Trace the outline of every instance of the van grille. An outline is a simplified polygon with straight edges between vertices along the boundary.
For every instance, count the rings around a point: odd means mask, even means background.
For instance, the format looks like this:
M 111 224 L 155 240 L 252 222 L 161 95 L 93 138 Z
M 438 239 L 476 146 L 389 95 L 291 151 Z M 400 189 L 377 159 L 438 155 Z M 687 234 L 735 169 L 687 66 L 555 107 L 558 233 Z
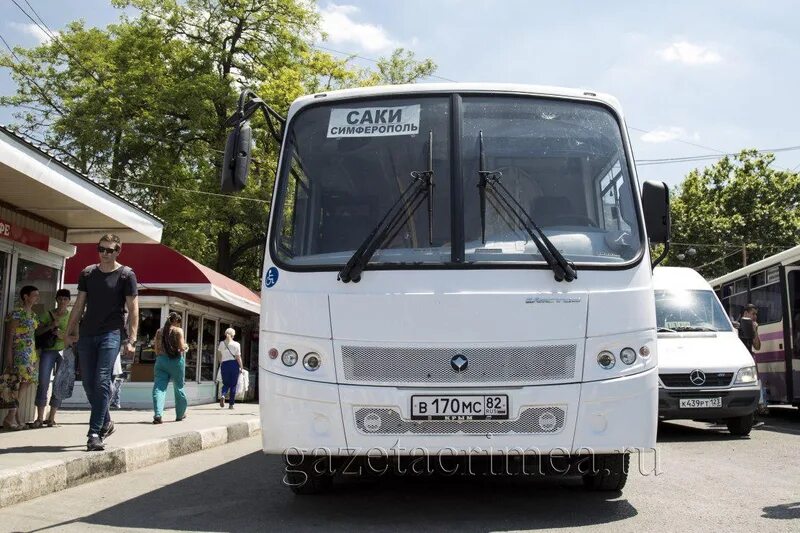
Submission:
M 689 373 L 659 374 L 662 383 L 667 387 L 699 388 L 706 387 L 724 387 L 730 385 L 733 375 L 732 371 L 727 373 L 705 373 L 705 383 L 698 385 L 692 383 Z
M 355 411 L 355 419 L 357 428 L 362 434 L 395 435 L 413 434 L 417 435 L 458 434 L 557 434 L 564 426 L 566 415 L 565 409 L 553 406 L 533 407 L 523 409 L 518 420 L 447 421 L 420 421 L 404 420 L 395 408 L 360 408 Z M 370 429 L 366 429 L 364 419 L 371 414 Z M 375 427 L 376 419 L 380 420 L 379 427 Z
M 343 346 L 342 353 L 346 380 L 352 381 L 386 383 L 452 383 L 507 382 L 532 383 L 544 381 L 555 381 L 572 379 L 575 375 L 576 345 L 565 345 L 522 346 L 477 348 L 457 347 L 399 347 Z M 458 354 L 464 355 L 469 362 L 465 371 L 456 372 L 451 366 L 451 359 Z

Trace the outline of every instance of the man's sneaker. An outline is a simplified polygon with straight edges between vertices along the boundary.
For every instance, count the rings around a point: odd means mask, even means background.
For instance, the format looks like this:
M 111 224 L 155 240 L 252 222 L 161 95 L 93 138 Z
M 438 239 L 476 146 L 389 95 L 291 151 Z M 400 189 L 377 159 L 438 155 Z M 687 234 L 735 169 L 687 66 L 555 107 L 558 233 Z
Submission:
M 92 434 L 89 438 L 87 442 L 87 451 L 100 451 L 104 450 L 105 446 L 103 441 L 101 437 L 96 434 Z
M 153 424 L 161 424 L 162 422 L 162 417 L 160 416 L 154 416 L 153 420 Z
M 100 435 L 102 439 L 107 439 L 110 435 L 114 433 L 115 429 L 115 425 L 114 425 L 113 421 L 109 421 L 107 425 L 103 426 L 101 430 Z

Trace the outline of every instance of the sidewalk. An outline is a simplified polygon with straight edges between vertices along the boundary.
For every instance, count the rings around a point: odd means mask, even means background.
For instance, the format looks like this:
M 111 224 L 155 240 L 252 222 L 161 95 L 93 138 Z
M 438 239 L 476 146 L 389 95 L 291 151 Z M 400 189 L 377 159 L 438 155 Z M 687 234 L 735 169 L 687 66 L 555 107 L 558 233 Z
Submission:
M 221 408 L 216 404 L 190 407 L 187 412 L 187 418 L 179 423 L 174 421 L 174 410 L 168 410 L 161 425 L 152 425 L 152 412 L 148 410 L 111 410 L 116 431 L 106 440 L 106 450 L 102 452 L 86 452 L 86 446 L 89 410 L 59 410 L 56 419 L 59 427 L 34 429 L 12 432 L 0 431 L 0 508 L 90 481 L 130 471 L 186 454 L 224 444 L 260 433 L 258 404 L 236 404 L 235 409 Z

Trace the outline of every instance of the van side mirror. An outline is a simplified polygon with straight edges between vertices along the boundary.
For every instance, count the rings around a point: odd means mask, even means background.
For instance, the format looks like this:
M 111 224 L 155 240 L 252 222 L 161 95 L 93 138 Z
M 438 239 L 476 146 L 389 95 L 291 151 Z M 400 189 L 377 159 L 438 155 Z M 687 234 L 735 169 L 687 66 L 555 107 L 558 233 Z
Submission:
M 252 130 L 248 120 L 237 125 L 228 137 L 225 148 L 221 177 L 221 190 L 226 193 L 239 192 L 246 187 L 252 148 Z
M 669 193 L 667 185 L 662 182 L 656 182 L 648 181 L 643 183 L 642 192 L 642 202 L 647 236 L 651 243 L 668 244 L 670 236 L 671 226 L 669 207 Z

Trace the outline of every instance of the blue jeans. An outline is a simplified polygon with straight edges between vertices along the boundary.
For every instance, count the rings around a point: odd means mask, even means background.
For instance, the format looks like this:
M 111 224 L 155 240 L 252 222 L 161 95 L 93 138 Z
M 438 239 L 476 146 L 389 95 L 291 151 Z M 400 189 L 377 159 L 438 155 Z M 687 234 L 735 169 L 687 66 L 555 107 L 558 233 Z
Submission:
M 43 350 L 40 355 L 38 378 L 38 383 L 35 402 L 36 407 L 44 407 L 47 403 L 47 394 L 51 381 L 53 371 L 58 369 L 63 360 L 60 351 L 54 350 Z M 61 404 L 61 400 L 52 395 L 50 401 L 50 406 L 56 408 L 60 408 Z
M 108 408 L 111 394 L 111 386 L 113 367 L 120 350 L 121 340 L 119 329 L 93 336 L 80 336 L 78 342 L 78 355 L 83 386 L 91 406 L 89 437 L 93 434 L 100 434 L 102 427 L 111 421 Z
M 229 360 L 222 362 L 221 367 L 222 386 L 220 396 L 225 397 L 229 392 L 229 404 L 232 405 L 235 403 L 235 399 L 240 371 L 240 366 L 236 360 Z

